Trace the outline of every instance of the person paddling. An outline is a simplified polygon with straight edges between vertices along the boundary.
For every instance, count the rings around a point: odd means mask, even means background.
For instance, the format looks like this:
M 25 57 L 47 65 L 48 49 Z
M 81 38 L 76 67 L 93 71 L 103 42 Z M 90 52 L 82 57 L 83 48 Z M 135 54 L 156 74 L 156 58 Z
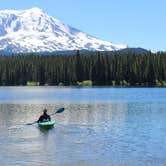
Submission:
M 44 108 L 43 113 L 39 118 L 37 122 L 39 123 L 40 122 L 44 122 L 51 121 L 51 117 L 47 114 L 47 109 L 45 109 Z

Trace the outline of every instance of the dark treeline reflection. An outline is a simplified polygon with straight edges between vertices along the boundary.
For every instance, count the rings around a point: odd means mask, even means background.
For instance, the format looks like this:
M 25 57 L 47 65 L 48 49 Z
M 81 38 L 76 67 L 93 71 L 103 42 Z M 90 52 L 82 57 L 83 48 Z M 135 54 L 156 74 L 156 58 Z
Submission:
M 78 50 L 77 53 L 72 55 L 40 55 L 30 54 L 26 55 L 0 56 L 0 85 L 30 85 L 34 83 L 37 85 L 77 85 L 83 81 L 88 80 L 94 85 L 109 85 L 116 86 L 114 85 L 127 86 L 166 86 L 166 53 L 162 52 L 154 53 L 148 52 L 140 55 L 131 53 L 123 54 L 119 53 L 103 52 L 97 52 L 93 54 L 88 53 L 81 56 Z

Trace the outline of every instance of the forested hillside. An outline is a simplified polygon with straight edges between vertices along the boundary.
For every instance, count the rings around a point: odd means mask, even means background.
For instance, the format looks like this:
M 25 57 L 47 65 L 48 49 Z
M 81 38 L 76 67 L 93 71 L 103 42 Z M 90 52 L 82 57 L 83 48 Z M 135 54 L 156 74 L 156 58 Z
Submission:
M 160 52 L 155 54 L 150 52 L 138 55 L 134 54 L 123 54 L 107 52 L 103 53 L 97 51 L 94 56 L 93 54 L 80 55 L 79 51 L 74 55 L 34 55 L 26 55 L 0 56 L 0 85 L 26 85 L 34 82 L 38 85 L 77 85 L 86 80 L 90 80 L 94 85 L 109 85 L 116 86 L 114 85 L 127 86 L 166 86 L 166 53 Z

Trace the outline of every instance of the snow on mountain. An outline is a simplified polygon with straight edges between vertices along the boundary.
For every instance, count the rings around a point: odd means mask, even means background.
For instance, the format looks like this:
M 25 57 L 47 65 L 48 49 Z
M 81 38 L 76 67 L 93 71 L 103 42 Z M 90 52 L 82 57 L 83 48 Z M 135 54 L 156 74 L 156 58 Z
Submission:
M 110 43 L 112 42 L 103 41 L 69 26 L 62 23 L 58 20 L 54 19 L 55 18 L 49 16 L 44 12 L 40 9 L 35 7 L 31 9 L 25 10 L 6 10 L 0 11 L 0 52 L 13 53 L 43 52 L 63 51 L 68 50 L 80 50 L 84 49 L 89 50 L 112 51 L 126 48 L 126 45 L 121 45 Z

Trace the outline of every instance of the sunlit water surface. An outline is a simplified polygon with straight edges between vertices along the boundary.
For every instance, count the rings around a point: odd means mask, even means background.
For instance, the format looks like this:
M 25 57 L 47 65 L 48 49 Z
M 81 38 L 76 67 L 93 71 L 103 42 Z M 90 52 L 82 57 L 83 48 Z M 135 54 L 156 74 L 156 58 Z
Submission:
M 38 166 L 42 166 L 46 165 L 53 166 L 127 166 L 166 166 L 166 89 L 162 88 L 113 88 L 67 88 L 47 87 L 43 88 L 35 87 L 2 87 L 0 90 L 0 153 L 0 165 L 9 166 L 13 165 Z M 55 128 L 48 130 L 43 130 L 38 128 L 37 124 L 29 125 L 25 124 L 36 120 L 42 112 L 42 109 L 47 108 L 51 114 L 61 107 L 65 107 L 65 111 L 52 117 L 56 122 Z

